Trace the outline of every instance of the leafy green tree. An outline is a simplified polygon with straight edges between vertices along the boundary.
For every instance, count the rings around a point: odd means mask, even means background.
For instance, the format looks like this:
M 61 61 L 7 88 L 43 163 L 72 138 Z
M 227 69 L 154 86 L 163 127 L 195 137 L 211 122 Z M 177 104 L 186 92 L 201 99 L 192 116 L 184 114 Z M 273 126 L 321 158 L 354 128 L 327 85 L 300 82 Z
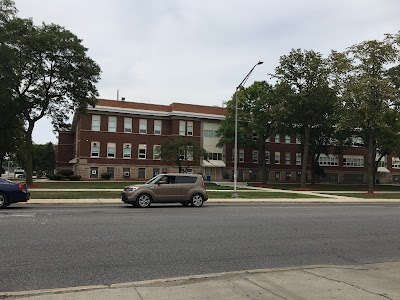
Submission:
M 398 64 L 400 60 L 400 52 L 399 47 L 400 33 L 393 35 L 386 35 L 382 41 L 375 40 L 363 42 L 352 46 L 342 53 L 332 52 L 332 58 L 337 66 L 337 75 L 341 93 L 341 100 L 344 106 L 344 114 L 339 126 L 346 128 L 351 128 L 358 131 L 359 135 L 363 139 L 368 150 L 367 168 L 368 188 L 369 193 L 373 192 L 375 174 L 377 165 L 376 158 L 377 150 L 381 148 L 382 154 L 389 150 L 384 150 L 388 144 L 384 135 L 389 134 L 390 128 L 397 128 L 399 105 L 398 69 L 390 69 L 394 64 Z
M 265 163 L 266 139 L 271 136 L 275 128 L 275 121 L 273 113 L 273 107 L 276 102 L 273 86 L 264 81 L 255 82 L 247 88 L 242 88 L 238 93 L 238 146 L 255 148 L 259 150 L 260 156 L 260 160 L 262 164 L 263 182 L 266 183 L 268 179 L 268 167 Z M 234 143 L 235 117 L 236 95 L 233 95 L 232 99 L 227 102 L 227 114 L 220 127 L 217 132 L 219 139 L 218 146 L 221 147 L 229 143 Z
M 168 137 L 162 142 L 160 150 L 160 156 L 163 161 L 173 164 L 178 166 L 179 173 L 185 172 L 190 166 L 197 165 L 202 158 L 206 155 L 206 151 L 196 142 L 193 139 L 181 137 Z
M 5 25 L 14 18 L 17 11 L 14 4 L 14 1 L 8 0 L 0 0 L 0 117 L 0 134 L 1 138 L 0 149 L 0 162 L 2 164 L 6 157 L 22 156 L 24 152 L 23 138 L 24 130 L 23 123 L 20 112 L 17 109 L 12 100 L 13 72 L 9 66 L 9 62 L 13 57 L 12 52 L 6 44 L 5 33 Z
M 33 156 L 33 170 L 39 173 L 52 173 L 55 168 L 56 161 L 55 156 L 55 150 L 54 145 L 50 142 L 46 144 L 33 144 Z
M 299 136 L 301 140 L 303 149 L 302 158 L 301 186 L 305 188 L 308 161 L 310 150 L 310 145 L 312 141 L 318 141 L 322 135 L 328 135 L 324 130 L 333 126 L 335 122 L 335 108 L 337 104 L 336 92 L 331 87 L 329 81 L 331 71 L 329 60 L 322 57 L 320 53 L 312 51 L 304 51 L 300 49 L 292 49 L 288 55 L 281 56 L 279 65 L 275 70 L 274 76 L 277 80 L 277 89 L 280 101 L 274 112 L 276 116 L 280 132 L 293 132 Z
M 0 57 L 4 55 L 8 57 L 6 67 L 1 70 L 7 69 L 7 79 L 5 83 L 11 91 L 13 105 L 17 110 L 24 121 L 26 151 L 27 155 L 26 166 L 27 182 L 32 184 L 32 133 L 36 122 L 45 116 L 50 117 L 55 131 L 68 127 L 67 122 L 72 111 L 76 110 L 80 113 L 86 113 L 88 105 L 95 105 L 98 94 L 95 84 L 99 81 L 100 68 L 94 61 L 87 56 L 87 49 L 82 44 L 80 39 L 68 30 L 56 24 L 42 24 L 36 27 L 31 19 L 10 18 L 4 23 Z

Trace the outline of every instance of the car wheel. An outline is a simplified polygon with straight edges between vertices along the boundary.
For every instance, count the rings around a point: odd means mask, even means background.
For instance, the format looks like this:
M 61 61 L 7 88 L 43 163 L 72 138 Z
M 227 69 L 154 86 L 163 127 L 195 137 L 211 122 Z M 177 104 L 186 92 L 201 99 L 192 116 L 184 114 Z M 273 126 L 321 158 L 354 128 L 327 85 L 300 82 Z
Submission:
M 151 196 L 147 194 L 141 194 L 137 197 L 136 202 L 137 207 L 144 208 L 149 207 L 151 203 Z
M 191 202 L 185 201 L 181 202 L 180 203 L 184 206 L 188 206 L 190 203 Z
M 8 206 L 8 202 L 7 197 L 5 194 L 0 192 L 0 209 L 6 208 Z
M 191 205 L 195 207 L 200 207 L 202 206 L 204 202 L 204 198 L 203 195 L 199 194 L 194 194 L 191 199 Z

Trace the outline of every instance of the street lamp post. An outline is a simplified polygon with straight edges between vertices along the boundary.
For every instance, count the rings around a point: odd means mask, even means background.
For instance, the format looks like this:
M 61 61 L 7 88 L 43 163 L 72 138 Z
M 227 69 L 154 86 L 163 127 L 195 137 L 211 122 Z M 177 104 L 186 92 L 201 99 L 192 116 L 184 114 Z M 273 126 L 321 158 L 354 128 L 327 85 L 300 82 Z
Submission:
M 235 142 L 234 149 L 234 191 L 232 195 L 233 199 L 238 197 L 237 190 L 237 173 L 238 153 L 238 94 L 239 90 L 247 80 L 253 71 L 256 66 L 264 63 L 260 61 L 256 64 L 255 64 L 248 74 L 246 76 L 236 88 L 235 97 L 235 139 L 234 144 Z

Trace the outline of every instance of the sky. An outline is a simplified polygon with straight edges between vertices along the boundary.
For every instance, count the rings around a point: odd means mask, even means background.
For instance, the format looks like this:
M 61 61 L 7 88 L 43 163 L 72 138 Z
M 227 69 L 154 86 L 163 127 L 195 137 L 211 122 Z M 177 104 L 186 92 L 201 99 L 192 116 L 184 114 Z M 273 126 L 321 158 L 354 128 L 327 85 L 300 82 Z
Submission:
M 97 85 L 101 99 L 115 99 L 124 97 L 128 101 L 168 105 L 174 102 L 222 106 L 224 101 L 231 99 L 236 87 L 259 60 L 265 62 L 255 68 L 245 86 L 263 80 L 272 82 L 270 77 L 279 63 L 280 56 L 286 55 L 293 49 L 313 50 L 328 56 L 331 50 L 343 51 L 348 47 L 366 40 L 382 40 L 385 33 L 397 33 L 400 29 L 400 0 L 282 0 L 278 1 L 268 0 L 125 0 L 15 0 L 19 18 L 32 18 L 36 24 L 53 23 L 63 26 L 82 39 L 82 44 L 88 48 L 88 55 L 102 68 L 101 79 Z M 58 143 L 49 119 L 43 119 L 36 124 L 33 134 L 33 141 L 39 145 L 49 142 Z

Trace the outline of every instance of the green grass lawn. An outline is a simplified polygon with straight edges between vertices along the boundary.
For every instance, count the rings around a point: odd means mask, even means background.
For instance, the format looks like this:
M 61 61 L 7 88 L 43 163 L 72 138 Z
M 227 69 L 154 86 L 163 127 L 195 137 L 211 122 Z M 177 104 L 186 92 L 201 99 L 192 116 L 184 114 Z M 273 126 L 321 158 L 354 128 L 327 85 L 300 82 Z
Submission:
M 398 193 L 392 193 L 394 192 L 388 193 L 384 193 L 374 192 L 373 194 L 363 193 L 352 193 L 348 192 L 350 193 L 340 193 L 334 194 L 336 193 L 328 193 L 326 194 L 334 195 L 350 197 L 368 199 L 400 199 L 400 192 Z
M 31 191 L 31 199 L 88 199 L 92 198 L 96 199 L 98 198 L 107 199 L 120 198 L 120 192 L 108 191 Z M 305 195 L 292 193 L 276 192 L 256 192 L 238 191 L 239 198 L 248 198 L 252 199 L 269 198 L 291 198 L 295 199 L 302 198 L 321 198 L 316 196 Z M 226 191 L 212 191 L 208 192 L 209 198 L 232 198 L 232 192 Z

